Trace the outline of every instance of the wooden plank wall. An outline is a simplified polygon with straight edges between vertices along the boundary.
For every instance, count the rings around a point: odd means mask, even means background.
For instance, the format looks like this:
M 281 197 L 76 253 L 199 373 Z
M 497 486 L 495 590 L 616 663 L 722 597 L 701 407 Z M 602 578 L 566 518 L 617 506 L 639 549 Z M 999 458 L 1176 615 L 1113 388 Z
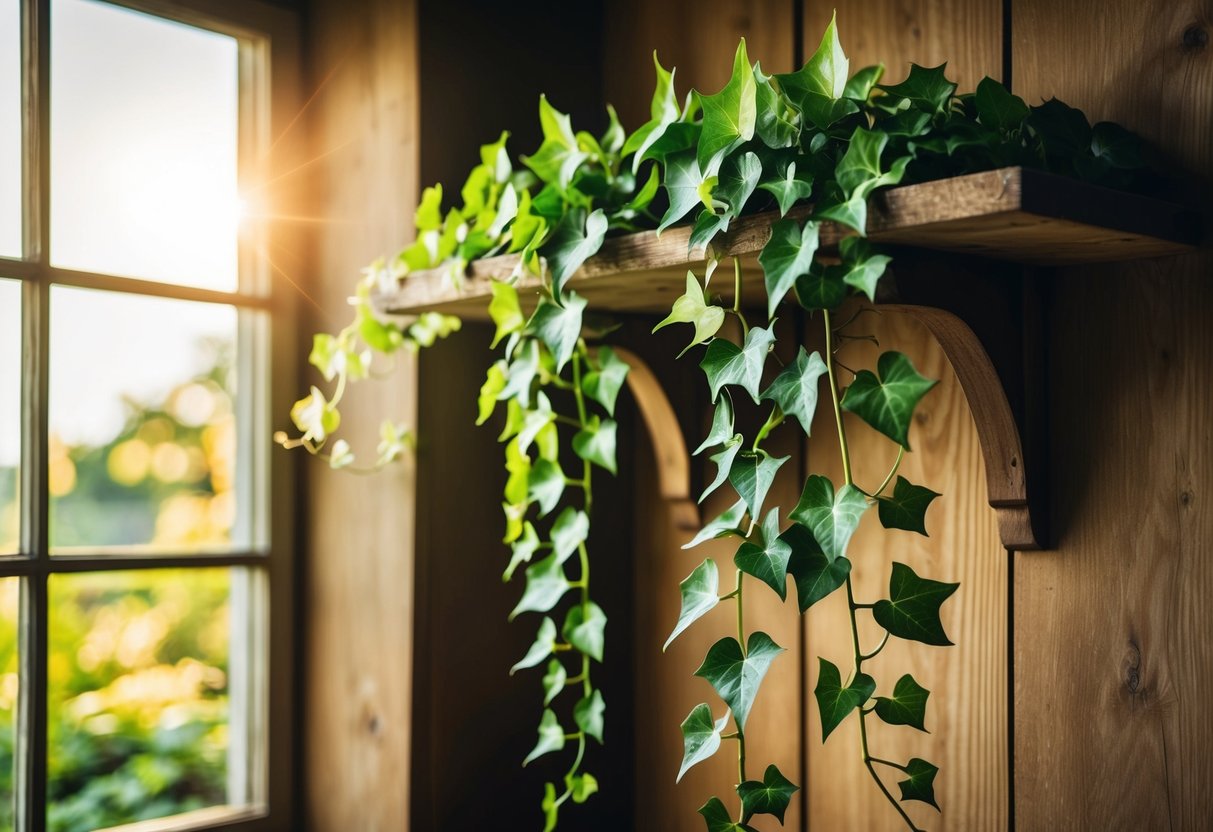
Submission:
M 308 540 L 303 612 L 307 650 L 304 679 L 306 756 L 303 795 L 308 826 L 317 830 L 394 831 L 404 827 L 410 802 L 411 680 L 413 589 L 414 469 L 409 461 L 375 477 L 355 477 L 314 464 L 307 466 L 309 497 L 301 521 Z M 362 265 L 400 245 L 417 199 L 417 143 L 416 10 L 413 1 L 369 0 L 334 3 L 315 1 L 310 6 L 311 89 L 317 92 L 303 116 L 312 139 L 315 162 L 306 169 L 315 189 L 315 215 L 330 221 L 315 224 L 313 263 L 293 264 L 315 276 L 308 288 L 318 305 L 303 329 L 334 331 L 349 322 L 346 299 Z M 343 408 L 344 426 L 358 451 L 372 456 L 382 413 L 416 424 L 415 361 L 400 357 L 402 378 L 390 384 L 362 385 Z
M 1016 821 L 1020 829 L 1198 829 L 1213 827 L 1213 722 L 1206 702 L 1213 679 L 1213 399 L 1213 257 L 1207 251 L 1190 257 L 1064 270 L 1054 276 L 1050 354 L 1055 549 L 1014 556 Z M 1095 9 L 1079 0 L 1013 0 L 1013 90 L 1032 102 L 1055 96 L 1086 111 L 1091 120 L 1114 119 L 1143 135 L 1190 200 L 1209 214 L 1213 167 L 1213 3 L 1188 0 L 1109 0 Z

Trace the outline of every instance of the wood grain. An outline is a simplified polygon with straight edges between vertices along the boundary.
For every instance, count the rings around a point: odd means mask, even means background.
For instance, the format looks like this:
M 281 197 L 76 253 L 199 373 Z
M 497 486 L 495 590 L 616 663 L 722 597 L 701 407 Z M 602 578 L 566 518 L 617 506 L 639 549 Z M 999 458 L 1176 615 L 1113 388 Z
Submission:
M 1213 257 L 1206 250 L 1198 255 L 1123 265 L 1067 269 L 1055 285 L 1049 346 L 1057 550 L 1015 555 L 1015 704 L 1016 818 L 1022 829 L 1206 829 L 1213 825 L 1213 723 L 1205 700 L 1213 678 L 1213 582 L 1211 485 L 1213 481 L 1213 337 L 1208 323 L 1213 317 Z M 1208 46 L 1213 7 L 1207 2 L 1112 0 L 1093 15 L 1088 5 L 1070 0 L 1017 0 L 1013 5 L 1015 91 L 1031 102 L 1054 96 L 1083 109 L 1093 121 L 1112 118 L 1146 137 L 1156 157 L 1207 212 L 1213 169 L 1213 53 Z

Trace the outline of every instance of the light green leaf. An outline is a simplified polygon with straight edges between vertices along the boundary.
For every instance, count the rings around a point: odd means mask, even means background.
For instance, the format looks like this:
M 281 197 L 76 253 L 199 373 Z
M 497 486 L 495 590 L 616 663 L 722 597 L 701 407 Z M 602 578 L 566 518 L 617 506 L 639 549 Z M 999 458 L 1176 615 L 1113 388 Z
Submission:
M 526 571 L 527 584 L 523 596 L 508 618 L 512 620 L 520 613 L 529 611 L 540 612 L 548 612 L 557 604 L 570 587 L 561 563 L 554 554 L 529 566 Z
M 1029 109 L 1023 100 L 1009 92 L 1002 84 L 986 76 L 977 86 L 974 101 L 978 116 L 982 124 L 1003 131 L 1019 130 L 1029 115 Z
M 892 496 L 878 498 L 878 513 L 882 526 L 887 529 L 898 529 L 916 532 L 928 537 L 925 527 L 925 514 L 931 502 L 941 495 L 930 489 L 912 484 L 903 477 L 898 476 Z
M 700 100 L 703 110 L 703 127 L 697 149 L 697 159 L 701 169 L 707 169 L 715 157 L 726 154 L 734 148 L 753 137 L 756 123 L 756 86 L 754 74 L 747 55 L 745 41 L 742 37 L 736 51 L 732 75 L 727 85 L 718 94 L 707 96 L 701 95 Z
M 870 243 L 863 237 L 854 236 L 845 238 L 838 244 L 844 270 L 842 277 L 843 282 L 863 292 L 874 303 L 876 286 L 891 261 L 891 257 L 875 253 Z
M 845 556 L 829 560 L 808 530 L 798 523 L 793 523 L 780 538 L 790 546 L 791 552 L 788 563 L 788 571 L 795 581 L 800 612 L 804 613 L 813 605 L 841 587 L 850 573 L 851 563 Z
M 848 686 L 844 688 L 838 668 L 826 659 L 819 658 L 820 667 L 818 681 L 814 691 L 821 719 L 823 743 L 830 734 L 852 711 L 863 706 L 875 690 L 876 684 L 872 677 L 863 673 L 857 673 Z
M 556 361 L 556 372 L 560 372 L 571 357 L 581 332 L 583 311 L 588 301 L 571 291 L 563 297 L 563 306 L 556 304 L 545 296 L 541 296 L 535 311 L 527 325 L 527 332 L 536 336 L 548 347 Z
M 862 103 L 867 101 L 871 94 L 872 90 L 882 77 L 885 69 L 883 63 L 862 68 L 849 78 L 844 90 L 843 97 Z
M 757 453 L 747 452 L 743 453 L 735 460 L 729 473 L 730 482 L 744 502 L 751 517 L 759 517 L 763 502 L 779 469 L 790 457 L 775 458 L 760 449 Z
M 711 342 L 700 365 L 708 379 L 712 400 L 716 401 L 721 388 L 727 384 L 735 384 L 748 391 L 754 402 L 759 403 L 758 390 L 767 354 L 775 339 L 773 328 L 752 327 L 749 331 L 741 348 L 726 339 L 716 339 Z
M 595 689 L 590 696 L 582 698 L 576 705 L 574 709 L 574 719 L 579 728 L 589 736 L 593 737 L 601 744 L 603 740 L 604 716 L 605 704 L 600 691 Z
M 905 674 L 896 683 L 892 697 L 876 697 L 875 712 L 886 723 L 892 725 L 908 725 L 926 733 L 924 724 L 927 700 L 931 692 L 920 686 L 910 674 Z
M 601 346 L 595 357 L 596 367 L 582 377 L 582 392 L 603 406 L 609 414 L 613 416 L 618 393 L 625 381 L 631 367 L 619 357 L 610 346 Z
M 583 804 L 594 794 L 598 792 L 599 788 L 596 778 L 588 772 L 583 772 L 579 775 L 566 775 L 566 784 L 570 792 L 573 802 L 577 804 Z
M 879 86 L 888 94 L 906 99 L 916 108 L 933 115 L 946 112 L 951 98 L 958 86 L 945 78 L 946 63 L 932 68 L 925 68 L 916 64 L 912 64 L 907 78 L 899 84 Z
M 578 548 L 587 539 L 590 526 L 588 515 L 583 511 L 577 510 L 570 506 L 566 506 L 554 522 L 549 535 L 553 549 L 553 553 L 560 564 L 566 562 Z
M 808 272 L 819 243 L 819 225 L 815 222 L 807 221 L 802 229 L 795 220 L 781 219 L 772 225 L 770 238 L 763 248 L 758 258 L 763 270 L 768 299 L 768 317 L 773 318 L 777 306 L 799 277 Z
M 323 443 L 329 435 L 337 430 L 340 424 L 340 414 L 334 405 L 328 402 L 322 392 L 317 387 L 311 386 L 309 396 L 296 402 L 291 408 L 290 415 L 294 424 L 303 434 L 303 438 L 318 443 Z
M 755 133 L 768 148 L 777 149 L 789 147 L 794 143 L 798 132 L 796 125 L 789 116 L 784 98 L 771 83 L 771 77 L 762 72 L 760 65 L 756 63 L 754 70 L 756 89 L 756 112 Z
M 724 805 L 717 797 L 713 797 L 697 811 L 705 820 L 708 832 L 756 832 L 751 827 L 743 823 L 735 823 Z
M 505 456 L 505 468 L 509 474 L 504 491 L 504 498 L 512 504 L 520 504 L 524 511 L 528 503 L 528 482 L 531 469 L 531 458 L 520 449 L 517 437 L 507 444 Z M 520 525 L 519 532 L 523 530 Z
M 711 757 L 720 748 L 721 734 L 729 718 L 728 712 L 717 721 L 713 720 L 711 709 L 706 703 L 695 706 L 680 726 L 684 745 L 684 756 L 675 782 L 680 782 L 686 771 L 696 764 Z
M 795 361 L 785 367 L 761 395 L 760 399 L 774 402 L 786 416 L 796 417 L 806 435 L 810 434 L 818 398 L 820 377 L 827 372 L 827 368 L 819 353 L 807 354 L 802 345 Z
M 632 173 L 636 173 L 646 150 L 663 135 L 667 126 L 679 121 L 680 111 L 674 87 L 674 71 L 666 71 L 660 64 L 656 51 L 653 52 L 653 61 L 656 72 L 656 83 L 651 103 L 651 119 L 628 138 L 621 152 L 624 157 L 634 153 Z
M 772 662 L 784 649 L 777 645 L 765 632 L 757 631 L 750 634 L 744 654 L 739 643 L 731 637 L 722 638 L 710 648 L 703 662 L 694 674 L 708 681 L 731 709 L 738 728 L 743 731 L 748 715 L 761 684 Z
M 557 826 L 558 820 L 559 803 L 557 803 L 556 788 L 554 784 L 549 782 L 545 784 L 544 796 L 541 802 L 541 809 L 544 813 L 545 821 L 543 832 L 554 832 Z
M 554 699 L 566 686 L 567 672 L 564 667 L 558 659 L 554 658 L 549 661 L 546 673 L 542 680 L 545 693 L 544 700 L 545 707 L 551 704 Z
M 778 203 L 781 217 L 785 216 L 789 209 L 798 202 L 811 196 L 814 178 L 808 167 L 806 158 L 806 164 L 800 165 L 794 160 L 789 163 L 781 176 L 762 182 L 759 187 L 773 195 Z
M 830 221 L 841 224 L 853 229 L 861 234 L 866 234 L 867 203 L 866 198 L 856 195 L 844 201 L 836 201 L 824 200 L 815 206 L 812 218 L 817 221 Z
M 523 767 L 535 759 L 545 754 L 560 750 L 564 747 L 565 739 L 565 731 L 560 725 L 554 712 L 550 709 L 545 709 L 542 716 L 538 731 L 539 736 L 536 745 L 523 761 Z
M 694 622 L 716 606 L 719 601 L 718 572 L 715 563 L 710 559 L 706 559 L 703 563 L 696 567 L 689 576 L 680 583 L 681 607 L 678 621 L 662 648 L 664 652 L 676 637 Z
M 557 461 L 541 459 L 533 463 L 527 478 L 527 498 L 539 505 L 539 516 L 543 517 L 556 507 L 564 491 L 566 482 L 564 474 Z
M 845 557 L 847 546 L 868 504 L 862 492 L 850 485 L 844 485 L 836 494 L 830 480 L 824 476 L 812 475 L 807 479 L 800 499 L 790 515 L 791 519 L 807 527 L 829 560 Z
M 583 429 L 572 438 L 572 446 L 576 454 L 583 459 L 598 465 L 615 474 L 616 470 L 616 441 L 617 423 L 611 419 L 601 419 L 596 415 L 592 415 Z
M 772 764 L 767 767 L 762 781 L 745 781 L 736 787 L 742 802 L 744 818 L 747 822 L 755 814 L 769 814 L 777 817 L 780 823 L 784 823 L 786 810 L 792 797 L 800 788 L 784 777 L 777 767 Z
M 824 130 L 840 118 L 857 111 L 854 101 L 844 98 L 849 70 L 849 63 L 842 49 L 837 35 L 836 22 L 832 19 L 817 50 L 804 67 L 794 73 L 775 75 L 781 89 L 813 125 Z
M 935 386 L 936 382 L 919 375 L 906 355 L 890 350 L 881 355 L 877 362 L 878 377 L 869 371 L 861 369 L 845 392 L 841 404 L 842 408 L 856 415 L 873 428 L 909 450 L 908 433 L 914 409 L 923 396 Z
M 851 137 L 845 153 L 835 169 L 835 175 L 838 185 L 851 200 L 866 199 L 876 188 L 899 183 L 910 157 L 899 158 L 888 172 L 882 172 L 881 156 L 889 138 L 884 132 L 857 127 Z
M 536 409 L 525 411 L 517 437 L 519 451 L 524 452 L 528 451 L 532 443 L 543 429 L 554 421 L 555 415 L 551 407 L 550 401 L 545 393 L 539 392 L 536 397 Z
M 628 203 L 618 213 L 626 219 L 630 219 L 646 209 L 655 197 L 661 182 L 657 164 L 652 164 L 650 168 L 649 175 L 644 185 Z
M 874 619 L 892 635 L 900 638 L 937 646 L 950 646 L 952 643 L 945 634 L 940 617 L 940 608 L 943 602 L 957 590 L 959 583 L 947 583 L 921 578 L 907 565 L 893 562 L 889 586 L 889 599 L 877 601 L 872 611 Z
M 723 395 L 719 397 L 714 413 L 712 425 L 708 435 L 700 446 L 693 452 L 697 455 L 707 448 L 727 442 L 734 434 L 734 412 L 730 394 L 726 388 Z
M 520 306 L 517 292 L 513 285 L 502 281 L 490 280 L 490 286 L 492 297 L 488 309 L 490 317 L 497 327 L 490 348 L 495 349 L 502 339 L 512 333 L 521 330 L 526 323 Z
M 756 542 L 748 540 L 742 543 L 734 557 L 735 566 L 743 572 L 759 579 L 771 587 L 782 600 L 786 600 L 786 583 L 791 546 L 780 538 L 778 508 L 774 508 L 766 515 L 761 527 L 761 533 Z
M 505 389 L 508 365 L 505 361 L 497 360 L 488 370 L 478 398 L 478 416 L 476 424 L 481 425 L 491 417 L 501 392 Z
M 514 674 L 517 670 L 536 666 L 551 654 L 556 642 L 556 626 L 551 618 L 545 616 L 541 623 L 535 640 L 524 657 L 511 668 L 510 675 Z
M 689 244 L 690 249 L 703 248 L 719 233 L 727 230 L 732 219 L 739 216 L 757 186 L 762 174 L 762 165 L 757 155 L 747 151 L 746 153 L 727 157 L 722 164 L 717 183 L 712 190 L 711 203 L 712 207 L 702 212 L 695 225 Z
M 512 555 L 510 562 L 503 574 L 503 581 L 510 581 L 518 566 L 525 562 L 529 563 L 534 554 L 538 550 L 540 543 L 537 533 L 530 521 L 523 523 L 523 530 L 521 538 L 511 543 Z
M 443 220 L 441 211 L 442 191 L 442 186 L 440 183 L 424 189 L 421 200 L 414 214 L 414 220 L 417 230 L 421 232 L 437 230 L 441 228 Z
M 713 492 L 728 479 L 734 461 L 742 447 L 744 438 L 741 434 L 737 434 L 725 442 L 721 450 L 709 458 L 717 467 L 717 473 L 714 479 L 704 490 L 698 500 L 700 504 Z
M 708 540 L 732 534 L 744 536 L 739 526 L 746 510 L 745 500 L 739 500 L 723 513 L 703 527 L 692 540 L 685 544 L 681 548 L 688 549 Z
M 562 630 L 562 637 L 580 651 L 600 662 L 602 661 L 605 642 L 605 628 L 607 621 L 606 615 L 596 603 L 590 602 L 571 607 L 568 612 Z
M 554 296 L 560 296 L 567 281 L 588 258 L 599 251 L 610 223 L 602 210 L 596 210 L 586 215 L 585 211 L 578 208 L 568 212 L 558 224 L 549 239 L 544 243 L 542 252 L 546 258 L 550 269 Z
M 684 351 L 713 337 L 722 325 L 725 317 L 725 310 L 720 307 L 708 304 L 704 290 L 693 273 L 688 269 L 686 283 L 686 291 L 674 302 L 670 315 L 655 326 L 653 333 L 672 323 L 689 323 L 694 325 L 694 336 Z
M 538 372 L 539 364 L 539 343 L 527 338 L 515 353 L 508 368 L 505 388 L 498 395 L 498 400 L 518 399 L 520 406 L 529 406 L 531 385 Z
M 693 150 L 687 150 L 668 156 L 665 161 L 665 172 L 663 184 L 668 194 L 669 205 L 658 226 L 658 234 L 681 219 L 697 205 L 701 203 L 700 188 L 711 175 L 702 171 Z
M 899 781 L 902 801 L 915 800 L 920 801 L 928 804 L 940 811 L 934 795 L 933 783 L 938 770 L 936 766 L 920 758 L 912 758 L 907 764 L 905 771 L 908 776 L 907 780 Z

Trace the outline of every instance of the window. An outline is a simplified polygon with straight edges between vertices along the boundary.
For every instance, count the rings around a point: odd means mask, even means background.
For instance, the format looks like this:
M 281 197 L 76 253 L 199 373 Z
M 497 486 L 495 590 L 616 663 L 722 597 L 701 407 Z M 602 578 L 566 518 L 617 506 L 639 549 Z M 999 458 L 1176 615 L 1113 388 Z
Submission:
M 290 801 L 290 533 L 275 505 L 289 505 L 289 481 L 270 452 L 271 420 L 290 406 L 272 395 L 270 366 L 291 385 L 290 361 L 271 361 L 275 342 L 290 348 L 291 301 L 275 288 L 265 251 L 272 232 L 263 218 L 248 216 L 241 197 L 257 193 L 271 157 L 271 60 L 277 74 L 292 46 L 290 16 L 254 2 L 123 0 L 0 0 L 0 832 L 86 832 L 135 824 L 137 829 L 286 828 Z

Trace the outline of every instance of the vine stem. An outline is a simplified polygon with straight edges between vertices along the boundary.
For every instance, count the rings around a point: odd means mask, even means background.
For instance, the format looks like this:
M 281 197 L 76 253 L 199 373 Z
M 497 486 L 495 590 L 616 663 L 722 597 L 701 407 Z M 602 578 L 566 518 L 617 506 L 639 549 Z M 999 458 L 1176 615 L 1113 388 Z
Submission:
M 830 312 L 823 309 L 826 361 L 829 386 L 838 435 L 845 482 L 846 486 L 854 486 L 849 449 L 843 421 L 835 371 L 834 342 Z M 863 763 L 880 790 L 899 814 L 912 832 L 920 832 L 904 809 L 889 791 L 876 772 L 873 764 L 876 759 L 872 757 L 869 750 L 865 712 L 860 708 L 858 715 L 860 730 L 860 740 Z M 856 612 L 863 607 L 855 602 L 852 578 L 848 572 L 845 582 L 852 639 L 854 666 L 854 678 L 860 674 L 865 657 L 860 644 Z
M 737 636 L 742 655 L 746 657 L 746 644 L 744 634 L 744 572 L 740 569 L 736 569 L 736 587 L 735 591 Z M 744 734 L 739 724 L 736 731 L 738 743 L 738 761 L 739 783 L 744 783 L 746 779 L 746 746 Z
M 742 296 L 742 279 L 740 258 L 736 256 L 733 257 L 734 271 L 734 302 L 732 311 L 738 318 L 741 324 L 743 339 L 748 336 L 749 328 L 745 316 L 741 310 Z

